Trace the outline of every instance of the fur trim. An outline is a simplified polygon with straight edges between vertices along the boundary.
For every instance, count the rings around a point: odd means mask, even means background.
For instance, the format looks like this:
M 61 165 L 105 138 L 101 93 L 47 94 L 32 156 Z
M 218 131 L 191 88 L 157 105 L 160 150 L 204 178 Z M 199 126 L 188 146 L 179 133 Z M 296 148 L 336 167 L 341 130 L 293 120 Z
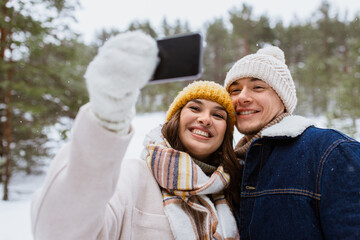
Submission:
M 302 134 L 307 128 L 311 126 L 315 126 L 315 122 L 313 120 L 300 116 L 296 115 L 292 115 L 284 118 L 283 120 L 276 124 L 266 129 L 262 132 L 262 136 L 265 137 L 288 136 L 286 137 L 296 137 Z

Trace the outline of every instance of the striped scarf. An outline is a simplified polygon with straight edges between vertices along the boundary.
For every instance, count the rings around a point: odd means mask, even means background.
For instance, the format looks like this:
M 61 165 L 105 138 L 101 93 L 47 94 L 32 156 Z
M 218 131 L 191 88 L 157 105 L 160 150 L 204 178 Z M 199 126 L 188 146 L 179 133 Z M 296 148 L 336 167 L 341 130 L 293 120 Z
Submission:
M 223 189 L 228 185 L 230 178 L 221 165 L 217 169 L 211 176 L 207 176 L 194 162 L 189 154 L 173 149 L 161 134 L 161 126 L 151 131 L 144 140 L 144 144 L 145 148 L 142 154 L 142 158 L 145 159 L 154 177 L 160 186 L 162 193 L 164 210 L 170 224 L 171 229 L 175 239 L 203 239 L 207 240 L 214 239 L 239 239 L 235 220 L 229 206 L 226 201 L 222 193 Z

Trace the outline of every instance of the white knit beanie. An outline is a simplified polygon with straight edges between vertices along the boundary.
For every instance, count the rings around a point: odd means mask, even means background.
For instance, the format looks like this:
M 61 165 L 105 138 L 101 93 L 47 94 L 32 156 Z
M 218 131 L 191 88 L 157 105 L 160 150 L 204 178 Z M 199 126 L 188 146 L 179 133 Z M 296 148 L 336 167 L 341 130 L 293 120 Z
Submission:
M 283 51 L 279 48 L 275 46 L 270 46 L 258 50 L 257 53 L 248 55 L 237 61 L 229 71 L 226 76 L 224 84 L 226 90 L 229 90 L 230 85 L 238 79 L 249 77 L 257 78 L 265 82 L 274 89 L 282 101 L 287 111 L 292 114 L 296 106 L 297 101 L 295 85 L 289 70 L 285 62 L 285 57 Z

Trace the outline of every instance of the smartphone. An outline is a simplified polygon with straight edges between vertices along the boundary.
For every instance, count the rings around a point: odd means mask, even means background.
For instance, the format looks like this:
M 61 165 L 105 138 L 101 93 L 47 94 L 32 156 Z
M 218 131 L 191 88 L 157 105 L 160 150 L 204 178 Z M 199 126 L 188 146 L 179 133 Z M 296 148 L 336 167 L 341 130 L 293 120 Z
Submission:
M 198 33 L 190 33 L 188 34 L 177 35 L 157 40 L 157 43 L 159 51 L 159 62 L 152 79 L 149 84 L 169 82 L 172 81 L 182 81 L 199 79 L 202 74 L 202 36 Z

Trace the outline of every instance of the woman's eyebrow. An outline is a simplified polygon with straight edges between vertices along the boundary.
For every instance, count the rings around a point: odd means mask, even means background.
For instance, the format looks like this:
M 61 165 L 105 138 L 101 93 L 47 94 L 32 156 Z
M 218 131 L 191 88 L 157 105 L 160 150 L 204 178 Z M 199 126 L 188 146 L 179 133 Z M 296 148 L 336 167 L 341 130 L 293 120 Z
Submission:
M 202 101 L 198 99 L 193 99 L 188 102 L 193 102 L 203 105 Z M 215 106 L 214 109 L 218 110 L 222 110 L 226 112 L 226 109 L 222 106 Z
M 199 104 L 203 104 L 200 100 L 196 99 L 193 99 L 188 102 L 194 102 Z
M 222 106 L 217 106 L 213 108 L 216 108 L 214 109 L 225 111 L 226 113 L 226 109 Z

